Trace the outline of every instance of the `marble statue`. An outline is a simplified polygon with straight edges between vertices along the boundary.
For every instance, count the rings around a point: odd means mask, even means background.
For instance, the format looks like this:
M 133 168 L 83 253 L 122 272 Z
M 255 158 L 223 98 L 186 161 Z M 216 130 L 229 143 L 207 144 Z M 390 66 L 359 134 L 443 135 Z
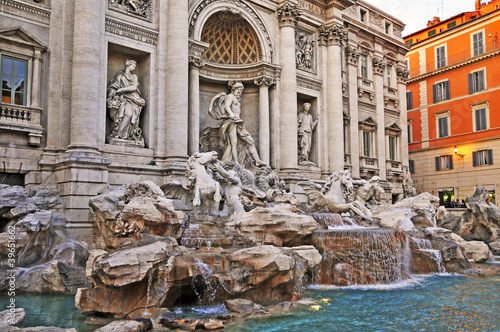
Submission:
M 407 198 L 417 196 L 417 192 L 414 186 L 413 181 L 411 177 L 410 170 L 408 166 L 403 166 L 403 184 L 402 182 L 404 198 Z
M 199 215 L 203 214 L 217 216 L 219 212 L 219 208 L 222 197 L 222 189 L 220 183 L 213 178 L 213 173 L 210 167 L 214 167 L 217 162 L 217 153 L 213 151 L 212 152 L 196 153 L 187 160 L 186 167 L 187 186 L 182 185 L 181 183 L 173 180 L 161 187 L 167 198 L 182 199 L 186 205 L 192 201 L 193 205 L 193 215 Z
M 308 159 L 311 151 L 312 137 L 313 132 L 317 126 L 318 120 L 313 120 L 312 116 L 309 112 L 311 105 L 310 103 L 304 103 L 303 108 L 298 114 L 297 120 L 298 124 L 298 137 L 299 159 L 299 164 L 314 164 Z
M 353 180 L 353 184 L 358 185 L 353 203 L 358 206 L 359 209 L 363 210 L 367 218 L 371 218 L 371 214 L 370 207 L 373 205 L 378 205 L 382 198 L 382 196 L 385 192 L 383 188 L 380 184 L 380 179 L 378 176 L 374 176 L 369 180 Z
M 336 171 L 331 174 L 327 182 L 323 187 L 310 181 L 302 181 L 297 183 L 304 189 L 308 197 L 309 204 L 312 205 L 312 209 L 325 210 L 336 213 L 350 212 L 351 211 L 363 218 L 367 219 L 367 217 L 357 204 L 352 203 L 353 189 L 353 181 L 350 173 L 347 169 L 342 171 Z
M 228 184 L 223 192 L 223 196 L 225 200 L 225 203 L 228 208 L 228 212 L 231 214 L 237 212 L 245 212 L 243 205 L 241 201 L 241 196 L 243 189 L 242 181 L 239 177 L 237 172 L 233 170 L 226 170 L 220 161 L 217 161 L 214 165 L 218 173 L 225 179 Z
M 241 110 L 241 98 L 244 87 L 242 83 L 237 82 L 232 84 L 230 94 L 224 92 L 217 94 L 211 101 L 208 112 L 211 117 L 219 121 L 220 129 L 220 138 L 224 144 L 224 152 L 222 158 L 222 162 L 231 162 L 238 165 L 242 165 L 248 156 L 256 167 L 260 167 L 266 165 L 259 157 L 254 141 L 250 134 L 245 128 L 243 120 L 240 118 Z
M 141 128 L 139 126 L 139 120 L 142 109 L 145 105 L 145 101 L 138 88 L 139 84 L 137 76 L 131 72 L 136 68 L 136 62 L 133 60 L 126 60 L 125 65 L 125 69 L 116 74 L 112 79 L 108 87 L 107 102 L 110 116 L 113 121 L 113 125 L 111 134 L 111 138 L 133 142 L 137 145 L 144 146 L 144 141 Z

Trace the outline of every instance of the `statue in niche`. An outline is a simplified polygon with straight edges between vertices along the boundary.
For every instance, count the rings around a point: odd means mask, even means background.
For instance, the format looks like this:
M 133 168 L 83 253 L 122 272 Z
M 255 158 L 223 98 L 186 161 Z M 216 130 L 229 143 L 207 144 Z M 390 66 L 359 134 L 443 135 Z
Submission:
M 219 121 L 220 129 L 220 138 L 224 144 L 224 152 L 221 160 L 226 163 L 231 162 L 237 165 L 243 165 L 246 159 L 249 158 L 257 168 L 267 164 L 261 161 L 255 146 L 254 141 L 250 134 L 245 128 L 243 120 L 240 118 L 241 110 L 241 98 L 244 87 L 242 83 L 238 82 L 230 82 L 231 91 L 228 95 L 224 92 L 217 94 L 211 101 L 208 112 L 211 117 Z
M 300 69 L 304 69 L 311 70 L 313 67 L 313 60 L 314 46 L 313 42 L 311 38 L 306 36 L 306 34 L 302 32 L 298 32 L 296 38 L 296 67 Z
M 136 68 L 136 61 L 132 60 L 125 60 L 125 69 L 116 74 L 110 82 L 108 88 L 107 103 L 109 110 L 110 117 L 113 119 L 113 123 L 110 141 L 112 143 L 117 140 L 133 141 L 135 145 L 144 146 L 144 141 L 141 128 L 139 126 L 139 119 L 142 109 L 145 105 L 145 101 L 138 88 L 139 85 L 137 76 L 131 72 Z
M 304 103 L 302 110 L 298 114 L 297 120 L 298 126 L 298 132 L 299 164 L 304 165 L 314 165 L 314 163 L 309 160 L 310 150 L 311 152 L 312 136 L 313 132 L 317 125 L 318 120 L 313 120 L 312 116 L 309 112 L 311 105 L 310 103 Z

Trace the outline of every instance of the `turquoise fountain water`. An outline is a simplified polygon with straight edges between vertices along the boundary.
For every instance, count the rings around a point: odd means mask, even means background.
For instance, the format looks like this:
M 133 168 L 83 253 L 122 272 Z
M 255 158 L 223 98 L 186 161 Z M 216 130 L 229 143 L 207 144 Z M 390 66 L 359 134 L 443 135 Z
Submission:
M 442 275 L 413 278 L 400 284 L 379 286 L 323 287 L 312 287 L 305 292 L 303 301 L 296 308 L 282 315 L 231 322 L 223 331 L 269 331 L 305 331 L 311 332 L 342 331 L 475 331 L 500 331 L 500 316 L 498 311 L 500 307 L 500 276 L 485 278 Z M 16 304 L 27 310 L 25 326 L 43 325 L 48 326 L 74 327 L 80 332 L 90 332 L 99 326 L 84 325 L 85 318 L 74 306 L 74 296 L 48 296 L 18 295 Z M 177 312 L 179 316 L 209 316 L 224 312 L 224 306 L 205 306 L 175 307 L 170 309 Z M 8 299 L 4 296 L 0 296 L 0 306 L 5 307 Z

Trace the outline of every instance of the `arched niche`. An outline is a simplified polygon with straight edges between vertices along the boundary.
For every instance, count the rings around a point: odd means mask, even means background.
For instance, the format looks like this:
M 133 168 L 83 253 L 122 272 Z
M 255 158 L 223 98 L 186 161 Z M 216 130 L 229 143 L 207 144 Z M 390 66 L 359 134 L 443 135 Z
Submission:
M 259 14 L 250 6 L 240 0 L 235 1 L 224 0 L 220 1 L 210 0 L 202 0 L 195 6 L 194 6 L 190 14 L 189 37 L 195 40 L 202 41 L 202 33 L 206 22 L 215 14 L 219 12 L 231 12 L 240 15 L 251 26 L 257 37 L 262 49 L 262 54 L 261 61 L 268 62 L 273 62 L 274 44 L 268 31 L 269 31 Z

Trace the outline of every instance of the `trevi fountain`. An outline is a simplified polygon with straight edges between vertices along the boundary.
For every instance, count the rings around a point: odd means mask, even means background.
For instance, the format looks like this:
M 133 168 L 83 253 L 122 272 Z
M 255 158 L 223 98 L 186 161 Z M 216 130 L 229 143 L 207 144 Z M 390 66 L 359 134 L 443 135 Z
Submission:
M 228 91 L 213 96 L 208 114 L 219 122 L 219 149 L 196 152 L 185 163 L 185 178 L 160 184 L 149 181 L 128 184 L 90 198 L 89 208 L 103 241 L 95 246 L 71 239 L 65 232 L 61 203 L 53 184 L 47 182 L 30 195 L 21 187 L 2 185 L 0 198 L 1 228 L 2 304 L 8 309 L 1 313 L 2 331 L 127 331 L 163 330 L 296 331 L 366 331 L 443 330 L 491 331 L 500 329 L 498 295 L 489 291 L 498 288 L 498 271 L 491 262 L 500 249 L 500 209 L 486 201 L 487 193 L 482 187 L 466 200 L 467 208 L 459 215 L 452 215 L 438 205 L 439 199 L 427 193 L 417 194 L 407 171 L 405 175 L 403 197 L 394 204 L 383 203 L 384 190 L 377 175 L 365 180 L 354 180 L 349 170 L 336 170 L 324 181 L 300 181 L 301 200 L 271 167 L 260 159 L 252 138 L 240 116 L 243 83 L 230 82 Z M 141 133 L 136 121 L 144 101 L 134 86 L 134 61 L 127 61 L 126 69 L 115 76 L 108 90 L 108 106 L 116 122 L 111 136 L 116 140 L 130 140 L 142 145 Z M 301 130 L 297 137 L 301 162 L 307 164 L 312 134 L 317 124 L 308 113 L 310 105 L 306 105 L 298 118 Z M 31 327 L 35 325 L 51 325 L 56 327 Z

